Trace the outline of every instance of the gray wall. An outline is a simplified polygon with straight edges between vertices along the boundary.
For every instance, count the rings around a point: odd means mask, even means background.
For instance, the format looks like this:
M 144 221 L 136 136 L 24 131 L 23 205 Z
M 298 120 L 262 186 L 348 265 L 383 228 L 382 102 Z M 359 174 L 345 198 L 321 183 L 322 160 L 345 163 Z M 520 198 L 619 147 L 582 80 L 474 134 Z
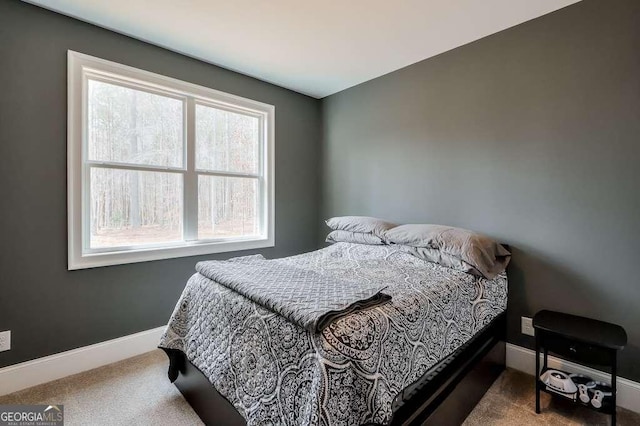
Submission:
M 6 365 L 114 338 L 165 324 L 196 262 L 205 258 L 226 257 L 239 254 L 185 258 L 67 272 L 66 183 L 66 72 L 67 48 L 275 105 L 276 111 L 276 248 L 261 251 L 266 257 L 277 257 L 315 249 L 318 241 L 319 155 L 321 120 L 319 101 L 257 80 L 207 64 L 21 2 L 2 0 L 0 4 L 0 159 L 0 330 L 12 329 L 13 349 L 0 354 L 0 366 Z
M 637 0 L 585 1 L 323 99 L 324 122 L 323 216 L 350 214 L 373 215 L 401 222 L 440 223 L 465 227 L 486 233 L 515 247 L 510 271 L 509 341 L 531 347 L 532 339 L 519 333 L 519 317 L 546 307 L 623 324 L 629 336 L 629 346 L 621 353 L 621 375 L 640 381 L 640 278 L 638 274 L 640 229 L 640 4 Z

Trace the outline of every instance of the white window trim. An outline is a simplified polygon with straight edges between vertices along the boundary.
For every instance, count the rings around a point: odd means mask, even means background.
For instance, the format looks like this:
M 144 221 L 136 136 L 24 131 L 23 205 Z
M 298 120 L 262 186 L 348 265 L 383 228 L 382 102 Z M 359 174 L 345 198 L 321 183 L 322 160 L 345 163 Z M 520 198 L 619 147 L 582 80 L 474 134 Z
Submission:
M 68 185 L 68 269 L 72 270 L 190 256 L 271 247 L 275 245 L 275 201 L 274 197 L 275 167 L 275 107 L 270 105 L 168 77 L 68 50 L 68 126 L 67 157 Z M 259 237 L 209 240 L 197 240 L 159 245 L 137 246 L 130 248 L 118 248 L 111 251 L 85 249 L 83 238 L 89 235 L 81 229 L 89 223 L 88 210 L 83 212 L 84 198 L 88 196 L 88 191 L 83 182 L 83 175 L 87 169 L 83 160 L 85 143 L 83 129 L 86 113 L 86 107 L 83 95 L 87 77 L 91 72 L 105 77 L 116 76 L 118 80 L 129 80 L 137 85 L 141 82 L 151 91 L 158 90 L 164 94 L 173 93 L 176 98 L 186 99 L 185 108 L 195 109 L 195 103 L 207 104 L 214 100 L 217 107 L 226 105 L 233 110 L 243 109 L 247 112 L 263 116 L 263 125 L 261 130 L 266 138 L 266 147 L 262 147 L 261 169 L 262 173 L 261 227 L 263 232 Z M 196 175 L 194 149 L 187 150 L 185 146 L 185 167 L 177 168 L 185 174 L 185 188 L 190 175 Z M 185 131 L 192 134 L 195 130 L 194 115 L 185 113 L 190 118 L 185 123 Z M 194 212 L 188 213 L 185 204 L 184 221 L 194 220 Z

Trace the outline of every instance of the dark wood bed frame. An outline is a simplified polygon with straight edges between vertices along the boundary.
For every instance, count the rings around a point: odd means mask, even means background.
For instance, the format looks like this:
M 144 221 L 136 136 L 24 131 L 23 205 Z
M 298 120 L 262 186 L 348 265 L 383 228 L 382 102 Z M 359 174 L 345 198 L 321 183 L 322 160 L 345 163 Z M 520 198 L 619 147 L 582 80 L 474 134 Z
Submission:
M 391 425 L 433 425 L 444 426 L 461 424 L 505 367 L 505 351 L 506 317 L 504 313 L 495 319 L 473 338 L 450 356 L 437 364 L 425 373 L 422 378 L 402 391 L 395 399 L 392 406 L 394 413 Z M 232 405 L 214 388 L 206 377 L 192 364 L 187 360 L 183 352 L 178 350 L 164 349 L 170 359 L 169 376 L 205 424 L 219 426 L 237 426 L 246 425 L 245 421 Z

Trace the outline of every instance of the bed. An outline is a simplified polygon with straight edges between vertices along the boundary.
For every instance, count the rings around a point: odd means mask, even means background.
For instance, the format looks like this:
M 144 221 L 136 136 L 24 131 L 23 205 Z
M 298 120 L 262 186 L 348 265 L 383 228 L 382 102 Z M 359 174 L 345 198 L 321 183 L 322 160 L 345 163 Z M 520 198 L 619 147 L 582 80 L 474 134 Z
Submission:
M 489 280 L 420 259 L 393 245 L 374 245 L 340 242 L 326 248 L 305 254 L 269 261 L 350 283 L 381 283 L 392 300 L 335 319 L 319 332 L 308 330 L 198 272 L 189 279 L 159 345 L 170 358 L 169 376 L 207 424 L 288 425 L 307 425 L 410 424 L 431 421 L 458 423 L 504 367 L 504 314 L 507 304 L 507 278 L 504 272 Z

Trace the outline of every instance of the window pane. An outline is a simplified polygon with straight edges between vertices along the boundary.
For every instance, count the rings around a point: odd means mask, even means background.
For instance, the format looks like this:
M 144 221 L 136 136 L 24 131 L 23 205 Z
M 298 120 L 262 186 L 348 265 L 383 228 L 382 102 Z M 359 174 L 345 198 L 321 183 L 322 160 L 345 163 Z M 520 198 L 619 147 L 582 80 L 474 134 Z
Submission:
M 198 181 L 199 200 L 198 209 L 198 239 L 205 239 L 254 236 L 259 235 L 258 204 L 258 179 L 210 176 L 199 176 Z
M 93 80 L 88 80 L 88 114 L 87 123 L 88 145 L 88 158 L 92 160 L 172 167 L 183 167 L 183 102 L 176 99 Z
M 201 105 L 196 105 L 196 167 L 201 170 L 236 172 L 251 174 L 259 174 L 259 118 Z
M 182 220 L 183 178 L 181 174 L 96 168 L 92 168 L 90 175 L 91 182 L 90 195 L 90 248 L 98 248 L 168 242 L 182 240 Z

